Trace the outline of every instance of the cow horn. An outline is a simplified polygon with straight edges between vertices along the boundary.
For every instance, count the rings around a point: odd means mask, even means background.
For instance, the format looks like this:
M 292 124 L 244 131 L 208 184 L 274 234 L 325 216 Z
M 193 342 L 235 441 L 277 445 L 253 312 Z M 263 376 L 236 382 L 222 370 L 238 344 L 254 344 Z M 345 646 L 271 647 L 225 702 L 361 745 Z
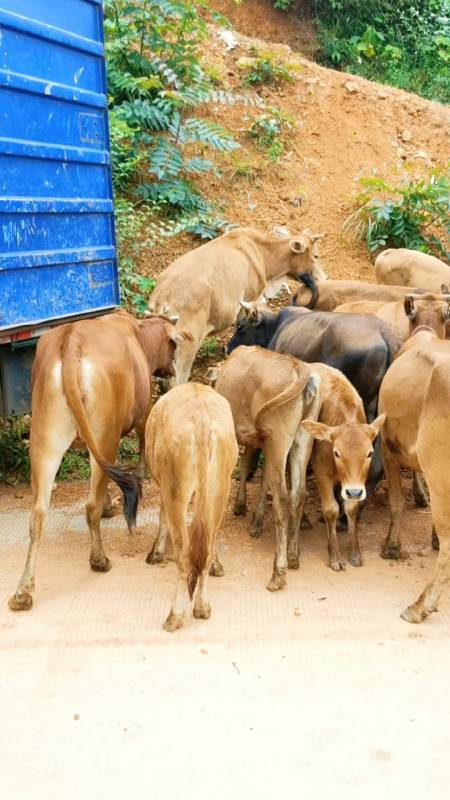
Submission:
M 443 283 L 441 286 L 441 290 L 442 294 L 446 295 L 450 294 L 450 290 L 448 285 Z
M 178 321 L 179 319 L 179 315 L 175 314 L 171 315 L 168 318 L 171 323 L 175 325 Z
M 144 313 L 144 317 L 148 318 L 154 316 L 155 314 L 147 309 Z
M 246 301 L 240 301 L 240 306 L 246 311 L 250 311 L 252 307 L 252 304 Z
M 324 233 L 320 234 L 313 234 L 311 235 L 311 239 L 312 243 L 316 243 L 315 242 L 323 239 L 327 235 Z

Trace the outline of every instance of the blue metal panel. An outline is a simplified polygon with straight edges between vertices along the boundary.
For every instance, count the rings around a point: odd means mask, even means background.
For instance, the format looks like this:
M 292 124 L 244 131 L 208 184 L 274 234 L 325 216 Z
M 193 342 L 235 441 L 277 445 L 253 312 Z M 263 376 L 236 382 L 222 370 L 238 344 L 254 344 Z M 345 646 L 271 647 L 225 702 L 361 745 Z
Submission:
M 119 302 L 109 150 L 101 0 L 0 0 L 0 331 L 109 309 Z

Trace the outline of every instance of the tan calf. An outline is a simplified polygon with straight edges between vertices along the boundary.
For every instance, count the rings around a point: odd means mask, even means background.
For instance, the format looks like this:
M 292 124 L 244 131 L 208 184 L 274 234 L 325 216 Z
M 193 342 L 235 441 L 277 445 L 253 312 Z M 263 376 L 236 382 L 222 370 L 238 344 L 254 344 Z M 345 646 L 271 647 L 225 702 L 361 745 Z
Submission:
M 300 285 L 293 298 L 292 304 L 298 306 L 317 310 L 332 311 L 344 303 L 367 301 L 372 302 L 390 302 L 403 299 L 405 295 L 413 290 L 407 285 L 403 286 L 383 285 L 368 283 L 359 281 L 341 280 L 331 280 L 316 282 L 308 278 L 306 285 Z
M 391 284 L 413 287 L 432 292 L 440 292 L 442 284 L 450 284 L 450 266 L 434 256 L 414 250 L 399 248 L 397 249 L 388 249 L 379 254 L 375 261 L 376 280 L 379 284 Z
M 146 426 L 146 454 L 150 472 L 160 488 L 161 500 L 157 550 L 164 552 L 166 536 L 170 532 L 178 569 L 177 585 L 170 612 L 163 627 L 171 633 L 183 625 L 187 606 L 192 599 L 198 582 L 193 609 L 194 617 L 208 619 L 211 611 L 207 596 L 207 576 L 214 558 L 216 537 L 230 492 L 231 478 L 238 454 L 232 414 L 228 402 L 209 387 L 194 383 L 174 388 L 160 399 L 151 412 Z M 192 522 L 188 524 L 188 509 L 192 502 Z
M 306 469 L 312 449 L 312 437 L 299 426 L 302 419 L 317 419 L 320 404 L 319 379 L 307 365 L 287 355 L 275 353 L 261 348 L 244 346 L 237 348 L 227 360 L 221 370 L 216 383 L 216 390 L 228 399 L 231 405 L 238 442 L 246 447 L 240 463 L 241 474 L 247 475 L 249 459 L 255 448 L 262 448 L 265 458 L 264 487 L 270 487 L 273 497 L 273 511 L 275 527 L 276 545 L 273 574 L 267 587 L 271 592 L 286 586 L 287 560 L 287 541 L 295 532 L 300 522 L 306 494 Z M 264 510 L 264 488 L 261 502 L 256 510 L 253 526 L 261 526 Z M 286 465 L 289 457 L 290 467 L 290 489 L 286 483 Z
M 420 622 L 435 609 L 442 591 L 450 576 L 450 521 L 448 511 L 450 491 L 450 459 L 448 442 L 450 437 L 450 342 L 438 339 L 434 331 L 421 328 L 408 340 L 387 372 L 381 387 L 378 409 L 387 415 L 383 433 L 383 459 L 388 486 L 391 517 L 389 532 L 382 549 L 382 556 L 389 559 L 401 557 L 400 520 L 404 501 L 401 477 L 401 467 L 422 472 L 429 488 L 432 519 L 441 544 L 434 576 L 415 603 L 404 610 L 401 615 L 407 622 Z
M 295 278 L 301 273 L 311 273 L 319 279 L 326 277 L 321 267 L 316 242 L 322 237 L 307 230 L 297 236 L 282 235 L 270 236 L 251 228 L 237 228 L 179 257 L 162 272 L 149 302 L 149 313 L 165 313 L 178 318 L 178 325 L 184 330 L 190 332 L 192 339 L 179 347 L 176 358 L 178 383 L 187 382 L 195 355 L 203 339 L 210 333 L 222 331 L 234 323 L 240 309 L 240 301 L 256 301 L 264 295 L 272 296 L 287 276 Z
M 30 544 L 25 569 L 15 594 L 8 603 L 13 610 L 30 609 L 33 599 L 37 551 L 45 529 L 53 483 L 64 453 L 77 435 L 84 441 L 90 453 L 91 480 L 86 512 L 91 541 L 90 564 L 94 571 L 107 571 L 112 566 L 104 551 L 100 534 L 100 520 L 104 507 L 108 478 L 112 478 L 125 493 L 124 512 L 130 527 L 135 518 L 139 488 L 138 477 L 113 465 L 121 436 L 136 427 L 142 437 L 151 402 L 151 375 L 173 376 L 176 344 L 183 337 L 166 318 L 158 317 L 140 323 L 124 311 L 102 317 L 63 325 L 43 335 L 39 342 L 32 372 L 32 420 L 30 438 L 32 505 L 30 525 Z

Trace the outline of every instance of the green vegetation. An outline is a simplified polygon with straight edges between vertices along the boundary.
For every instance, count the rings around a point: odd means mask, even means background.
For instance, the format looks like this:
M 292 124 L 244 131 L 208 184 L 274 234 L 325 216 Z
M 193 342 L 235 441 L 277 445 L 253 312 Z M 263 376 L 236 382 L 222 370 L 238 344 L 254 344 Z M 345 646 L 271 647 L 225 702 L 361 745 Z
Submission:
M 387 246 L 402 247 L 433 253 L 439 256 L 448 256 L 446 248 L 450 231 L 450 181 L 448 177 L 435 171 L 426 178 L 418 178 L 397 183 L 389 183 L 378 177 L 360 178 L 358 182 L 364 188 L 356 197 L 356 209 L 344 223 L 344 230 L 359 238 L 365 239 L 370 253 Z
M 283 152 L 288 136 L 292 134 L 296 127 L 296 123 L 294 119 L 275 107 L 272 106 L 267 108 L 266 112 L 255 117 L 248 131 L 248 135 L 254 140 L 260 150 L 266 150 L 268 155 L 271 160 L 276 161 Z
M 199 357 L 206 359 L 214 357 L 217 355 L 219 345 L 215 337 L 211 337 L 204 340 L 201 345 L 199 351 Z
M 301 13 L 305 13 L 306 5 L 317 25 L 320 49 L 318 55 L 323 63 L 422 95 L 427 98 L 443 102 L 450 102 L 449 64 L 450 60 L 450 5 L 449 0 L 338 0 L 310 0 L 301 5 Z M 271 0 L 275 6 L 287 10 L 294 4 L 288 0 Z
M 207 20 L 223 18 L 211 10 L 205 0 L 105 0 L 105 24 L 113 177 L 117 201 L 117 226 L 123 302 L 134 311 L 142 311 L 146 304 L 141 298 L 142 291 L 147 297 L 153 284 L 143 282 L 135 273 L 135 260 L 138 247 L 149 246 L 179 232 L 187 231 L 204 238 L 216 236 L 223 223 L 220 213 L 203 196 L 196 184 L 196 176 L 216 170 L 207 155 L 210 150 L 230 152 L 239 147 L 230 133 L 215 123 L 198 115 L 201 105 L 213 98 L 216 103 L 236 102 L 230 93 L 215 91 L 218 75 L 204 70 L 201 65 L 201 47 L 208 34 Z M 145 242 L 138 241 L 143 229 L 147 238 Z
M 244 84 L 249 86 L 268 85 L 276 85 L 283 82 L 292 82 L 295 78 L 295 73 L 300 72 L 300 66 L 294 62 L 284 62 L 269 51 L 261 51 L 255 50 L 251 57 L 241 58 L 238 62 L 238 67 L 244 72 Z

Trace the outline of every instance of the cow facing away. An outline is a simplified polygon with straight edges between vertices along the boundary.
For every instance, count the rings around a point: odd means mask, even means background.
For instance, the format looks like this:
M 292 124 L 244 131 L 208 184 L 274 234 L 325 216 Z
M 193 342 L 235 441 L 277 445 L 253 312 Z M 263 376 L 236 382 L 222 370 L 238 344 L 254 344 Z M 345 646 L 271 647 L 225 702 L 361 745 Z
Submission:
M 91 478 L 86 514 L 91 539 L 90 566 L 95 571 L 109 571 L 111 564 L 104 551 L 100 533 L 100 522 L 105 500 L 108 478 L 112 478 L 124 492 L 124 511 L 129 527 L 134 523 L 139 491 L 138 477 L 113 465 L 121 436 L 136 428 L 143 444 L 145 424 L 151 405 L 151 375 L 175 376 L 174 357 L 177 343 L 184 336 L 165 318 L 159 317 L 139 322 L 125 312 L 121 311 L 106 316 L 62 325 L 43 335 L 39 342 L 32 372 L 32 420 L 30 438 L 32 501 L 29 550 L 24 572 L 15 594 L 9 601 L 12 610 L 28 609 L 32 606 L 37 552 L 45 529 L 53 483 L 64 453 L 77 435 L 85 442 L 90 454 Z
M 405 295 L 413 291 L 420 291 L 408 285 L 401 286 L 373 284 L 364 282 L 347 280 L 331 280 L 316 282 L 311 276 L 301 275 L 299 286 L 292 299 L 292 305 L 316 310 L 329 311 L 335 310 L 340 304 L 359 301 L 383 302 L 387 303 L 403 299 Z
M 300 524 L 306 493 L 306 470 L 312 447 L 312 438 L 299 424 L 304 419 L 317 419 L 320 404 L 319 379 L 308 366 L 289 356 L 269 352 L 257 347 L 243 347 L 237 349 L 225 363 L 219 374 L 216 384 L 216 391 L 226 397 L 231 406 L 238 443 L 245 446 L 244 459 L 257 448 L 262 448 L 265 457 L 264 486 L 270 487 L 273 497 L 273 511 L 275 527 L 276 545 L 273 573 L 267 588 L 273 592 L 286 586 L 287 560 L 287 542 Z M 289 458 L 291 483 L 288 491 L 286 480 L 286 466 Z M 258 525 L 258 515 L 264 514 L 264 503 L 256 509 L 254 524 Z
M 375 261 L 376 278 L 378 283 L 387 284 L 404 285 L 421 289 L 425 291 L 439 293 L 443 284 L 450 285 L 450 266 L 434 256 L 419 251 L 402 248 L 388 249 L 379 254 Z
M 379 407 L 386 417 L 383 433 L 383 460 L 388 487 L 391 516 L 389 532 L 382 549 L 382 557 L 390 559 L 401 558 L 400 521 L 404 500 L 401 477 L 401 467 L 422 472 L 429 489 L 432 518 L 440 543 L 440 550 L 434 575 L 416 602 L 404 610 L 400 616 L 408 622 L 420 622 L 436 609 L 439 598 L 450 577 L 450 525 L 448 511 L 448 499 L 450 495 L 450 458 L 448 445 L 450 434 L 450 342 L 438 339 L 434 331 L 421 328 L 406 343 L 385 376 L 380 392 Z
M 207 596 L 207 577 L 215 555 L 216 534 L 221 522 L 230 491 L 232 473 L 236 463 L 238 451 L 232 414 L 228 402 L 209 387 L 193 383 L 174 388 L 158 401 L 150 414 L 146 429 L 146 453 L 149 471 L 161 490 L 160 524 L 156 547 L 157 552 L 164 552 L 167 532 L 170 532 L 178 571 L 177 585 L 170 612 L 164 624 L 164 629 L 170 633 L 184 625 L 186 608 L 198 585 L 193 608 L 194 617 L 208 619 L 211 611 Z M 187 514 L 192 501 L 192 522 L 188 525 Z
M 234 323 L 240 308 L 239 301 L 257 301 L 265 292 L 268 297 L 278 288 L 286 277 L 297 278 L 300 273 L 310 273 L 320 279 L 326 277 L 321 267 L 316 243 L 322 237 L 307 230 L 297 236 L 282 235 L 270 236 L 251 228 L 237 228 L 183 255 L 167 267 L 160 276 L 149 302 L 149 313 L 167 314 L 177 319 L 181 329 L 190 333 L 192 337 L 178 348 L 176 358 L 177 382 L 182 383 L 188 380 L 196 353 L 203 339 L 209 334 L 222 331 Z

